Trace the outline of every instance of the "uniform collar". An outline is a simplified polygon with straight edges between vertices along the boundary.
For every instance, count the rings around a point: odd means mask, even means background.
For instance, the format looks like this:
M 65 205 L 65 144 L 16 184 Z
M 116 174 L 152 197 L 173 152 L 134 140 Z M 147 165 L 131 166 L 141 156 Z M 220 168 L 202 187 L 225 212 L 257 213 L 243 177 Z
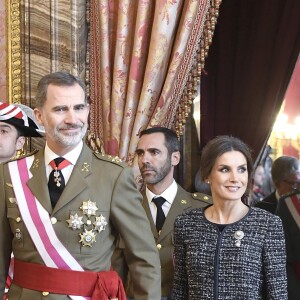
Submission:
M 83 147 L 83 142 L 81 141 L 75 148 L 63 156 L 66 159 L 71 162 L 72 165 L 75 165 L 78 159 Z M 56 155 L 48 146 L 46 142 L 45 151 L 45 164 L 48 165 L 54 159 L 58 157 L 57 153 Z
M 149 203 L 151 202 L 154 197 L 156 197 L 160 196 L 164 198 L 165 198 L 168 203 L 172 204 L 174 200 L 177 193 L 178 187 L 176 182 L 173 178 L 173 181 L 171 185 L 161 194 L 160 195 L 156 195 L 149 190 L 147 186 L 146 187 L 146 195 Z

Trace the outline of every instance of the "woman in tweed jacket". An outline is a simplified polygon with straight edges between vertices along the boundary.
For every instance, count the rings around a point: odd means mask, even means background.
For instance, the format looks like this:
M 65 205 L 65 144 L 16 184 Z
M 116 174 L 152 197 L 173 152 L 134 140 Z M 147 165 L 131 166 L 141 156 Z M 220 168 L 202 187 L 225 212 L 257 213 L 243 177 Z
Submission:
M 206 299 L 223 300 L 253 300 L 264 299 L 287 300 L 286 264 L 285 243 L 283 230 L 281 221 L 278 217 L 258 208 L 251 208 L 244 204 L 243 200 L 250 188 L 249 178 L 253 169 L 250 148 L 238 139 L 230 136 L 220 136 L 210 141 L 203 150 L 201 160 L 201 169 L 202 179 L 210 184 L 214 204 L 203 209 L 194 209 L 178 217 L 175 222 L 174 237 L 174 250 L 175 272 L 172 299 L 177 300 L 202 300 Z

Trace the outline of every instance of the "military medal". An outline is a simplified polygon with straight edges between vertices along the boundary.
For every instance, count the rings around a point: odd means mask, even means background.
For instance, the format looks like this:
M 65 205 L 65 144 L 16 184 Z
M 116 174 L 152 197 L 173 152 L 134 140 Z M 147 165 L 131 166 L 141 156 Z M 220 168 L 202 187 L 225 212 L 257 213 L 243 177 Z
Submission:
M 60 180 L 61 182 L 60 172 L 59 174 L 58 170 L 55 170 L 53 174 L 55 178 L 54 177 L 54 182 L 55 182 L 57 187 L 60 187 L 61 185 Z
M 84 224 L 82 220 L 83 218 L 84 217 L 80 217 L 76 214 L 74 215 L 70 215 L 70 219 L 67 220 L 67 223 L 70 225 L 68 226 L 74 230 L 79 229 L 81 229 L 82 225 Z
M 96 205 L 96 202 L 93 202 L 89 200 L 88 201 L 84 201 L 81 207 L 80 208 L 83 212 L 83 213 L 89 217 L 93 215 L 94 217 L 96 214 L 96 212 L 98 209 Z
M 89 198 L 89 200 L 83 202 L 80 208 L 82 211 L 82 216 L 80 216 L 76 213 L 75 215 L 70 214 L 70 219 L 66 220 L 69 225 L 68 227 L 74 230 L 84 228 L 84 232 L 80 233 L 80 238 L 79 243 L 81 243 L 83 247 L 91 247 L 96 241 L 96 235 L 101 232 L 105 230 L 108 223 L 105 217 L 101 214 L 100 216 L 95 216 L 98 209 L 96 202 L 92 202 Z M 90 230 L 85 229 L 86 226 Z
M 82 243 L 83 246 L 87 246 L 92 247 L 92 245 L 95 241 L 96 243 L 96 235 L 93 231 L 93 230 L 88 231 L 88 229 L 87 231 L 86 228 L 84 233 L 80 233 L 80 236 L 81 238 L 79 242 Z
M 95 230 L 99 232 L 103 231 L 104 229 L 105 231 L 105 227 L 107 224 L 106 219 L 101 213 L 100 217 L 96 217 L 96 221 L 93 223 L 94 227 L 94 231 Z

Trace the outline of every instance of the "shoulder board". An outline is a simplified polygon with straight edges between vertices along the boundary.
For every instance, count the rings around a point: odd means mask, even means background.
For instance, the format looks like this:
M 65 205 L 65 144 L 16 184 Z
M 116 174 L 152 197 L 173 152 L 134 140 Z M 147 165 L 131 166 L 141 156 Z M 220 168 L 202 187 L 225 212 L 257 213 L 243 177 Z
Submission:
M 129 166 L 124 162 L 117 156 L 109 155 L 101 153 L 97 151 L 95 151 L 93 152 L 95 156 L 99 159 L 122 166 L 122 167 Z
M 212 203 L 212 199 L 211 196 L 201 193 L 196 192 L 198 193 L 193 193 L 191 194 L 193 199 L 203 201 L 209 204 Z
M 24 154 L 20 155 L 16 157 L 11 158 L 8 162 L 7 160 L 7 163 L 14 161 L 16 161 L 24 158 L 27 157 L 31 156 L 35 154 L 40 150 L 36 149 L 31 152 Z

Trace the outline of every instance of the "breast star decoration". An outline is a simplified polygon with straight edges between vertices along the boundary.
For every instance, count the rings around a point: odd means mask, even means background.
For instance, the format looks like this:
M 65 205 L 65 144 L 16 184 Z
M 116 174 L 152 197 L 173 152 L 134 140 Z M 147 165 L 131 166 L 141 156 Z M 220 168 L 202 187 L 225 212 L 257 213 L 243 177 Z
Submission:
M 84 231 L 79 234 L 80 238 L 79 243 L 81 243 L 83 247 L 92 247 L 96 241 L 96 237 L 98 233 L 105 230 L 108 223 L 105 218 L 102 214 L 98 216 L 96 215 L 98 208 L 96 202 L 92 202 L 89 198 L 89 200 L 83 202 L 80 208 L 82 212 L 82 216 L 80 216 L 76 213 L 77 214 L 70 214 L 70 219 L 66 220 L 72 230 L 79 230 L 83 229 Z

